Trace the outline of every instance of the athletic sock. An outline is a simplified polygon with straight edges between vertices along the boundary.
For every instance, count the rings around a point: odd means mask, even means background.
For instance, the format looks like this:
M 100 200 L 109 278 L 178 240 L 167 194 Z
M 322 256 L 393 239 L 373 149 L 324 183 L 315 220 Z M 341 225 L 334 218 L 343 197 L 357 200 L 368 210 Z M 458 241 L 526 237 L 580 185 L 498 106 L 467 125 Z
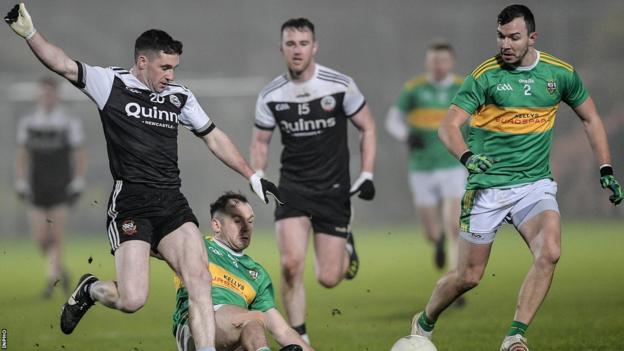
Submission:
M 270 351 L 272 350 L 268 347 L 262 347 L 256 350 L 257 351 Z
M 197 350 L 198 351 L 216 351 L 216 348 L 214 347 L 203 347 Z
M 422 329 L 427 332 L 431 332 L 433 329 L 435 325 L 436 321 L 429 318 L 424 310 L 423 312 L 420 316 L 417 322 Z
M 298 326 L 293 326 L 292 328 L 300 335 L 302 335 L 307 334 L 306 327 L 305 323 L 302 324 Z
M 507 336 L 510 336 L 518 334 L 522 336 L 524 336 L 525 333 L 528 327 L 528 325 L 523 323 L 519 321 L 513 320 L 515 321 L 512 321 L 511 325 L 507 334 Z

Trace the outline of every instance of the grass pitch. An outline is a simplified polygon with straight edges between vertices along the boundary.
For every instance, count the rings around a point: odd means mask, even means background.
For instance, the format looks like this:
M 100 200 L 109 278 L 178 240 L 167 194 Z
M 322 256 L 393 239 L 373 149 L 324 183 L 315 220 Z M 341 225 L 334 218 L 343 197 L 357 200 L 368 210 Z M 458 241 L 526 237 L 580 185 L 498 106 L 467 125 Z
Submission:
M 306 277 L 309 307 L 307 325 L 312 342 L 317 350 L 388 350 L 395 340 L 409 333 L 410 320 L 413 314 L 423 308 L 440 273 L 433 268 L 431 248 L 425 244 L 419 230 L 412 228 L 393 228 L 366 230 L 356 228 L 356 243 L 362 262 L 358 277 L 330 290 L 321 288 L 315 281 L 310 262 Z M 51 300 L 41 300 L 44 270 L 42 259 L 31 240 L 0 240 L 0 329 L 6 329 L 7 350 L 176 350 L 171 331 L 171 315 L 174 305 L 174 291 L 171 272 L 163 262 L 152 260 L 150 295 L 147 305 L 136 314 L 128 315 L 96 305 L 86 316 L 71 337 L 62 334 L 58 325 L 59 310 L 66 297 L 59 287 Z M 624 243 L 620 222 L 570 222 L 563 225 L 562 255 L 550 293 L 527 333 L 532 350 L 624 350 L 624 282 L 622 250 Z M 467 295 L 467 304 L 464 308 L 447 310 L 439 321 L 434 334 L 434 342 L 440 350 L 497 350 L 512 318 L 517 291 L 530 264 L 531 257 L 524 243 L 510 227 L 505 227 L 498 235 L 487 270 L 481 284 Z M 108 253 L 107 239 L 103 236 L 95 238 L 69 237 L 66 246 L 67 264 L 75 281 L 83 272 L 91 272 L 104 279 L 111 278 L 114 272 L 113 259 Z M 279 284 L 278 257 L 273 234 L 267 231 L 256 233 L 249 253 L 266 267 L 272 275 L 277 293 Z

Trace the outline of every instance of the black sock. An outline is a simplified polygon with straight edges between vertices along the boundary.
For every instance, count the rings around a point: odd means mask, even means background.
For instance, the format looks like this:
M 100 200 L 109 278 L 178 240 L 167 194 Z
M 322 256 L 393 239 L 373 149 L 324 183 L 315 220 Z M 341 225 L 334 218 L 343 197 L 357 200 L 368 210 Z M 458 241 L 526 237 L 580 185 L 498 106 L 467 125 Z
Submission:
M 293 326 L 293 329 L 300 335 L 308 334 L 307 333 L 305 323 L 302 324 L 298 326 Z

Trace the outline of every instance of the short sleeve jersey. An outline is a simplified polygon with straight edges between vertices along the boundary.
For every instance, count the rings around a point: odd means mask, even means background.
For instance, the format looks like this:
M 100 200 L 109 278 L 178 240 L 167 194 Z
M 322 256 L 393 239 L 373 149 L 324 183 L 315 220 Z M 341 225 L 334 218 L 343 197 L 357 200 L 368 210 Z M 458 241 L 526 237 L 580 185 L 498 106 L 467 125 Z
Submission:
M 171 82 L 161 93 L 153 92 L 128 71 L 117 67 L 104 68 L 91 66 L 78 62 L 79 72 L 78 82 L 73 83 L 95 102 L 99 110 L 107 145 L 110 169 L 114 179 L 134 183 L 139 183 L 158 188 L 178 188 L 181 182 L 179 177 L 177 144 L 178 124 L 182 124 L 199 136 L 207 135 L 215 126 L 200 106 L 193 94 L 183 86 Z
M 283 147 L 281 158 L 280 186 L 312 192 L 321 193 L 331 189 L 348 193 L 350 181 L 349 172 L 349 154 L 347 136 L 347 120 L 359 112 L 365 105 L 365 99 L 352 78 L 326 67 L 317 64 L 312 78 L 305 82 L 292 82 L 286 74 L 276 78 L 263 89 L 258 96 L 255 117 L 255 127 L 264 130 L 272 130 L 277 126 L 280 130 Z
M 73 165 L 71 155 L 72 149 L 82 146 L 84 139 L 84 135 L 80 119 L 70 116 L 62 107 L 58 107 L 48 113 L 38 110 L 31 114 L 24 117 L 19 121 L 17 131 L 17 144 L 24 147 L 27 151 L 29 156 L 29 180 L 32 186 L 38 188 L 63 188 L 71 181 Z
M 426 171 L 461 166 L 457 160 L 446 149 L 438 137 L 437 132 L 442 121 L 450 105 L 452 100 L 462 83 L 462 77 L 452 75 L 442 82 L 434 83 L 424 75 L 420 75 L 406 82 L 400 93 L 395 105 L 403 115 L 410 134 L 419 136 L 422 141 L 422 147 L 410 149 L 409 164 L 410 170 L 419 171 Z
M 515 69 L 508 67 L 498 55 L 487 60 L 475 69 L 465 81 L 453 101 L 454 105 L 473 115 L 470 126 L 468 145 L 473 152 L 486 155 L 495 160 L 494 165 L 483 174 L 470 174 L 466 188 L 473 189 L 496 187 L 507 187 L 548 178 L 552 178 L 549 161 L 555 117 L 561 101 L 574 108 L 583 103 L 590 96 L 577 73 L 571 65 L 544 52 L 538 52 L 538 57 L 534 65 Z
M 209 268 L 212 278 L 212 299 L 213 305 L 227 304 L 239 306 L 248 310 L 264 312 L 275 307 L 273 287 L 270 276 L 262 266 L 247 255 L 235 252 L 211 237 L 206 237 L 204 241 L 208 254 Z M 186 323 L 188 319 L 188 292 L 177 275 L 174 280 L 177 289 L 176 298 L 176 306 L 173 316 L 173 329 L 174 335 L 178 325 Z

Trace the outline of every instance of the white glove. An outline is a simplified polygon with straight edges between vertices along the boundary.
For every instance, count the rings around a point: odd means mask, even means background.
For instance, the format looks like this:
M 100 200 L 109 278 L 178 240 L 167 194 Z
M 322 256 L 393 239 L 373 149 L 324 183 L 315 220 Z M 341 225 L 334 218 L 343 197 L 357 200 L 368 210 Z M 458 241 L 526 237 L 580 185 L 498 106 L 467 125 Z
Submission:
M 282 204 L 284 203 L 281 201 L 279 192 L 276 186 L 271 182 L 261 177 L 263 171 L 258 171 L 249 178 L 251 188 L 254 193 L 259 196 L 261 200 L 268 204 L 269 200 L 267 195 L 272 195 L 277 203 Z
M 22 179 L 17 179 L 14 186 L 17 196 L 21 199 L 26 199 L 30 196 L 31 192 L 30 186 L 26 180 Z
M 23 2 L 18 5 L 15 5 L 12 9 L 4 18 L 5 22 L 19 35 L 27 40 L 31 39 L 37 31 L 36 30 L 33 25 L 32 20 Z
M 365 200 L 372 200 L 375 195 L 375 190 L 373 182 L 373 174 L 370 172 L 362 172 L 358 178 L 351 187 L 350 191 L 350 195 L 353 195 L 359 192 L 358 197 Z
M 83 193 L 82 192 L 84 189 L 85 185 L 85 181 L 83 177 L 75 177 L 68 185 L 66 189 L 67 193 L 71 195 Z

